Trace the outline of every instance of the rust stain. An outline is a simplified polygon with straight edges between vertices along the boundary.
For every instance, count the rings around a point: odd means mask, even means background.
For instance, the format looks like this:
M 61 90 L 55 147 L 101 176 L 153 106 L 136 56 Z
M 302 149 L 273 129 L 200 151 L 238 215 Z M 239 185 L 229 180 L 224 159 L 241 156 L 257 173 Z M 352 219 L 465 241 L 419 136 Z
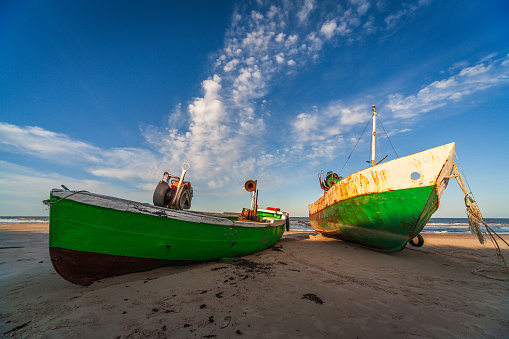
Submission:
M 443 184 L 444 176 L 450 174 L 441 172 L 442 167 L 449 168 L 454 156 L 454 143 L 421 152 L 385 163 L 371 167 L 353 174 L 343 179 L 336 184 L 313 204 L 309 204 L 309 210 L 311 214 L 316 213 L 335 203 L 362 195 L 415 187 L 426 185 L 439 185 L 439 197 L 445 188 Z M 421 174 L 420 178 L 416 180 L 411 178 L 411 172 L 417 172 Z

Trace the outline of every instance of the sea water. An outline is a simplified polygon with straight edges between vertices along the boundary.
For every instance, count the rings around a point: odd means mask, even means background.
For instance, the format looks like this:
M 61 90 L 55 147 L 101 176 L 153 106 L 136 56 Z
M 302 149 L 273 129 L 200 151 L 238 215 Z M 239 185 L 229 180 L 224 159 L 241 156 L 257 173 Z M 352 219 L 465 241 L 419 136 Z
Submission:
M 468 218 L 431 218 L 424 228 L 422 232 L 429 233 L 470 233 L 469 229 Z M 31 217 L 10 216 L 12 217 L 0 217 L 0 224 L 18 223 L 19 224 L 40 224 L 49 223 L 49 217 L 39 216 Z M 509 218 L 485 218 L 484 220 L 497 234 L 509 234 Z M 309 217 L 290 217 L 290 230 L 313 230 L 309 223 Z M 484 230 L 484 226 L 482 224 L 480 229 Z
M 469 229 L 468 218 L 431 218 L 424 228 L 422 232 L 429 233 L 470 233 Z M 492 230 L 499 234 L 509 234 L 509 218 L 485 218 L 484 220 Z M 309 217 L 290 217 L 290 230 L 313 230 L 309 223 Z M 484 230 L 484 225 L 481 224 L 481 229 Z
M 18 216 L 0 216 L 0 224 L 14 224 L 12 223 L 21 224 L 42 224 L 49 223 L 49 217 L 39 216 L 34 217 Z

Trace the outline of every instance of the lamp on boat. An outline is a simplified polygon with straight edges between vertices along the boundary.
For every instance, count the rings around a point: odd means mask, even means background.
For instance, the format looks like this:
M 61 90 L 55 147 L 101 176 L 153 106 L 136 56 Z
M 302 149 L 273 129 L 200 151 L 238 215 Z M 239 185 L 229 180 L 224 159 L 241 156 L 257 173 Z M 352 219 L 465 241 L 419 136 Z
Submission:
M 257 182 L 256 180 L 247 180 L 244 187 L 246 191 L 251 192 L 255 191 L 256 190 Z

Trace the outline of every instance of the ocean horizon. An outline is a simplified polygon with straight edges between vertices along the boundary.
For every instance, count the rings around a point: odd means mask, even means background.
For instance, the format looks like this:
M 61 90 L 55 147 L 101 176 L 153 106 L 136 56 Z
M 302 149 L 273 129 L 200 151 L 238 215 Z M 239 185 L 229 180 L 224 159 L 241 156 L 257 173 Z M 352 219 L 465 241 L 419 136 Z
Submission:
M 423 229 L 422 233 L 471 233 L 469 229 L 468 218 L 431 218 Z M 484 220 L 497 234 L 509 234 L 509 218 L 485 218 Z M 309 217 L 290 217 L 291 222 L 290 229 L 309 230 L 313 230 L 309 223 Z M 480 229 L 484 230 L 484 226 L 482 224 Z
M 468 222 L 468 218 L 431 218 L 422 231 L 424 233 L 470 233 Z M 49 223 L 49 216 L 0 216 L 0 224 L 11 224 L 15 223 L 20 224 L 42 224 Z M 485 218 L 484 220 L 497 234 L 509 234 L 509 218 Z M 293 230 L 314 230 L 309 224 L 309 217 L 290 217 L 290 229 Z M 484 229 L 483 225 L 480 229 Z

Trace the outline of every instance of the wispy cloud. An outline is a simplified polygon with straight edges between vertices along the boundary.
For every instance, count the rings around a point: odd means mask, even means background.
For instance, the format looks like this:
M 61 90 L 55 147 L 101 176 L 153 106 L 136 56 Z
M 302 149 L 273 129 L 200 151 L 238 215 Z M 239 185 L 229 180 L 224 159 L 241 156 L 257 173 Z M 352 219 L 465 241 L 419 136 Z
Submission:
M 456 74 L 446 79 L 435 81 L 421 89 L 418 93 L 405 96 L 398 93 L 389 95 L 387 107 L 393 112 L 395 117 L 400 118 L 411 118 L 438 108 L 443 107 L 452 102 L 459 101 L 465 97 L 503 83 L 509 83 L 509 54 L 499 59 L 493 59 L 493 54 L 488 58 L 483 58 L 484 62 L 481 62 L 473 66 L 461 68 Z M 459 65 L 466 66 L 465 61 L 454 65 L 449 69 L 453 70 L 457 70 Z
M 12 152 L 19 152 L 50 160 L 61 162 L 96 162 L 100 159 L 94 154 L 100 153 L 100 149 L 92 145 L 79 141 L 72 140 L 69 136 L 52 132 L 35 126 L 21 127 L 6 123 L 0 123 L 0 149 Z
M 297 12 L 297 16 L 300 22 L 301 23 L 305 22 L 307 19 L 310 13 L 315 7 L 316 3 L 315 0 L 305 0 L 299 11 Z
M 137 179 L 153 181 L 154 171 L 160 172 L 162 167 L 154 153 L 150 150 L 138 148 L 124 148 L 102 149 L 85 142 L 74 140 L 67 135 L 55 133 L 38 127 L 28 126 L 22 127 L 0 122 L 0 149 L 9 152 L 28 155 L 52 161 L 55 164 L 67 166 L 79 166 L 96 176 L 128 180 Z
M 34 169 L 0 160 L 0 215 L 26 215 L 28 212 L 31 215 L 45 215 L 47 207 L 42 204 L 42 200 L 49 197 L 49 189 L 54 188 L 59 188 L 62 183 L 71 189 L 84 190 L 98 193 L 109 194 L 127 199 L 145 202 L 150 202 L 152 197 L 149 191 L 153 189 L 154 184 L 152 182 L 150 187 L 142 187 L 138 190 L 134 189 L 130 186 L 122 185 L 115 185 L 105 180 L 94 180 L 78 179 L 58 173 L 38 173 L 35 176 L 36 171 Z M 26 206 L 31 206 L 29 211 Z
M 509 83 L 509 55 L 499 58 L 492 54 L 487 58 L 483 58 L 482 61 L 472 66 L 463 61 L 455 64 L 448 69 L 457 72 L 448 78 L 435 81 L 427 85 L 416 94 L 403 95 L 398 93 L 392 94 L 384 99 L 379 97 L 381 109 L 388 113 L 384 115 L 384 125 L 388 123 L 394 125 L 393 129 L 387 131 L 390 136 L 399 133 L 409 132 L 408 124 L 411 124 L 413 119 L 423 114 L 446 106 L 450 103 L 466 99 L 468 96 L 495 86 Z M 315 107 L 309 111 L 298 114 L 292 123 L 294 139 L 291 154 L 310 160 L 331 159 L 336 152 L 343 147 L 351 147 L 349 131 L 355 130 L 359 135 L 364 124 L 369 121 L 371 113 L 371 107 L 367 104 L 346 103 L 339 101 L 333 101 L 324 108 Z M 401 123 L 403 118 L 407 127 L 398 127 Z
M 402 4 L 402 8 L 394 13 L 387 15 L 385 19 L 386 27 L 387 30 L 394 30 L 398 28 L 404 23 L 404 20 L 415 15 L 416 12 L 423 7 L 428 6 L 431 2 L 431 0 L 419 0 L 414 2 L 407 2 Z
M 337 149 L 344 146 L 345 134 L 360 124 L 364 124 L 369 120 L 371 113 L 370 106 L 366 104 L 362 105 L 352 105 L 348 106 L 341 102 L 337 101 L 329 104 L 326 108 L 322 109 L 315 108 L 312 112 L 301 113 L 297 116 L 292 125 L 294 137 L 292 151 L 297 156 L 309 159 L 332 159 L 337 153 Z

